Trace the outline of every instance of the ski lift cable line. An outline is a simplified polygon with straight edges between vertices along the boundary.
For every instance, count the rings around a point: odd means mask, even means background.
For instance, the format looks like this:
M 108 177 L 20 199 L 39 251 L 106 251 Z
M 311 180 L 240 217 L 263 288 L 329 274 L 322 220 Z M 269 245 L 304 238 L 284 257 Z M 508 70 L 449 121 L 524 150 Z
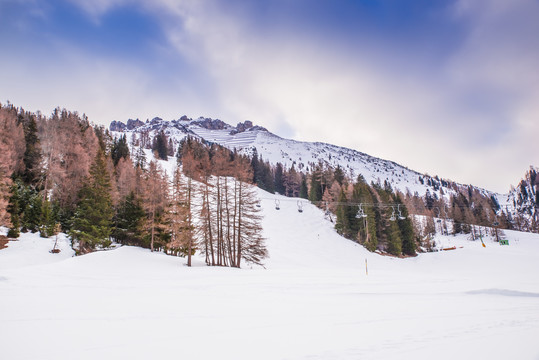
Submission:
M 404 204 L 400 203 L 376 203 L 354 202 L 348 202 L 326 201 L 310 201 L 306 199 L 290 198 L 286 198 L 284 199 L 278 199 L 278 201 L 283 202 L 308 203 L 316 205 L 325 205 L 348 206 L 352 206 L 375 207 L 387 208 L 405 206 Z M 261 200 L 271 200 L 276 201 L 276 198 L 260 197 Z
M 309 201 L 308 199 L 288 198 L 278 200 L 285 202 L 291 202 L 308 203 L 316 205 L 323 205 L 346 206 L 350 206 L 355 207 L 360 205 L 363 207 L 391 208 L 392 207 L 404 207 L 406 204 L 398 203 L 382 203 L 384 202 L 376 203 L 352 202 L 322 201 Z M 424 210 L 431 211 L 435 211 L 441 215 L 443 214 L 447 216 L 449 210 L 453 208 L 468 209 L 473 209 L 472 207 L 464 205 L 448 205 L 446 206 L 433 206 L 429 208 L 426 205 Z M 515 210 L 513 206 L 504 205 L 498 210 Z M 260 200 L 271 200 L 275 201 L 275 198 L 261 197 Z M 417 210 L 416 206 L 411 209 Z

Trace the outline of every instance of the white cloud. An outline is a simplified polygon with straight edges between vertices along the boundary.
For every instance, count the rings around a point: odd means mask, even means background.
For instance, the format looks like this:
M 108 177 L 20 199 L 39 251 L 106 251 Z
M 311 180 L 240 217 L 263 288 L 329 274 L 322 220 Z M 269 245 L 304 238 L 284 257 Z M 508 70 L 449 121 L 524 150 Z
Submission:
M 522 175 L 531 161 L 536 161 L 537 145 L 533 138 L 538 134 L 539 73 L 535 68 L 539 58 L 539 48 L 536 35 L 539 31 L 538 3 L 533 1 L 458 1 L 453 9 L 454 22 L 466 29 L 463 42 L 447 61 L 436 68 L 427 67 L 421 72 L 390 66 L 384 61 L 375 61 L 387 55 L 380 48 L 361 48 L 364 53 L 376 51 L 377 55 L 365 57 L 355 49 L 344 49 L 325 38 L 312 38 L 293 32 L 259 32 L 242 11 L 213 0 L 158 0 L 151 2 L 131 0 L 101 0 L 94 2 L 73 0 L 96 19 L 110 9 L 135 3 L 158 18 L 171 44 L 182 58 L 187 59 L 199 73 L 194 76 L 210 83 L 201 85 L 173 83 L 166 89 L 159 89 L 151 72 L 126 64 L 78 55 L 81 65 L 71 68 L 70 81 L 60 79 L 61 98 L 54 102 L 94 114 L 96 119 L 120 119 L 149 116 L 176 117 L 175 111 L 183 106 L 189 116 L 202 114 L 217 117 L 232 123 L 248 119 L 274 130 L 288 128 L 297 139 L 335 143 L 399 162 L 412 168 L 503 192 Z M 57 76 L 35 73 L 38 85 L 32 92 L 43 95 L 43 104 L 50 100 L 44 84 L 54 82 Z M 73 83 L 79 84 L 75 93 L 68 91 Z M 27 95 L 22 87 L 18 92 L 22 100 Z M 13 76 L 21 75 L 24 70 L 20 66 Z M 171 68 L 171 80 L 178 71 Z

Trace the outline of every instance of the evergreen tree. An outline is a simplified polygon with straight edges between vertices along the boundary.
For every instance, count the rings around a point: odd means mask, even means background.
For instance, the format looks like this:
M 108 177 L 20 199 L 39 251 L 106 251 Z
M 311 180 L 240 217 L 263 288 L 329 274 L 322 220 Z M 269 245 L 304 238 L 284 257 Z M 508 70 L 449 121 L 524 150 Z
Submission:
M 400 232 L 402 244 L 402 253 L 411 256 L 416 255 L 416 245 L 414 237 L 414 230 L 412 220 L 408 216 L 408 211 L 402 202 L 401 196 L 396 196 L 396 202 L 401 205 L 399 207 L 400 212 L 398 215 L 403 216 L 397 219 L 397 222 Z
M 274 186 L 275 192 L 279 193 L 280 194 L 284 194 L 285 192 L 285 188 L 283 174 L 283 166 L 279 161 L 276 165 L 275 169 L 274 182 Z
M 341 188 L 338 199 L 338 203 L 336 211 L 336 221 L 335 228 L 339 234 L 350 239 L 351 235 L 351 207 L 347 204 L 348 200 L 344 191 L 345 190 Z
M 271 170 L 270 164 L 266 162 L 267 163 L 262 163 L 261 169 L 262 171 L 262 177 L 263 185 L 262 189 L 263 189 L 271 193 L 275 193 L 274 185 L 274 181 Z
M 33 186 L 30 186 L 23 183 L 21 179 L 16 179 L 11 188 L 11 194 L 9 202 L 8 212 L 10 212 L 12 224 L 15 220 L 22 233 L 27 231 L 36 232 L 41 224 L 41 198 Z M 15 226 L 12 227 L 15 231 Z
M 38 231 L 42 224 L 42 197 L 33 188 L 27 186 L 24 188 L 25 198 L 25 206 L 23 210 L 22 225 L 23 229 L 30 231 L 34 233 Z
M 299 197 L 302 198 L 307 199 L 308 197 L 308 189 L 306 176 L 305 174 L 301 174 L 301 178 L 300 189 Z
M 316 168 L 318 169 L 313 169 L 311 176 L 311 184 L 309 192 L 309 200 L 312 202 L 317 202 L 322 200 L 323 194 L 321 179 L 321 173 L 320 169 Z
M 80 191 L 79 196 L 80 200 L 77 206 L 70 234 L 73 239 L 79 241 L 79 253 L 85 253 L 94 249 L 98 246 L 108 247 L 111 244 L 110 238 L 112 227 L 113 210 L 110 192 L 111 188 L 110 177 L 107 170 L 105 153 L 100 149 L 97 154 L 95 160 L 90 169 L 90 175 L 86 183 Z
M 10 230 L 8 232 L 7 236 L 11 238 L 18 238 L 20 235 L 20 214 L 19 197 L 17 189 L 17 184 L 13 184 L 11 188 L 11 196 L 9 200 L 8 208 L 7 209 L 10 214 L 11 226 Z
M 126 139 L 125 133 L 122 137 L 121 135 L 119 139 L 114 139 L 113 141 L 113 145 L 111 151 L 111 157 L 115 166 L 116 166 L 121 158 L 127 159 L 125 158 L 129 157 L 129 150 Z
M 358 237 L 358 241 L 366 247 L 370 251 L 375 251 L 378 246 L 378 240 L 376 230 L 377 229 L 376 222 L 377 217 L 375 210 L 379 210 L 372 205 L 372 204 L 376 203 L 376 197 L 373 196 L 373 191 L 366 182 L 363 176 L 359 175 L 352 194 L 352 201 L 356 203 L 360 203 L 364 204 L 361 209 L 366 216 L 360 217 L 354 222 L 355 226 L 351 229 L 357 231 Z M 358 215 L 359 213 L 359 206 L 358 208 Z
M 41 161 L 41 156 L 37 131 L 37 126 L 35 116 L 31 114 L 19 115 L 27 119 L 23 119 L 26 148 L 23 159 L 25 167 L 24 171 L 22 175 L 23 179 L 26 184 L 36 184 L 39 178 L 39 169 Z
M 339 164 L 335 169 L 334 174 L 334 180 L 337 181 L 338 184 L 342 186 L 345 178 L 345 175 L 343 169 L 342 169 Z
M 166 136 L 163 130 L 161 130 L 158 135 L 156 135 L 153 141 L 152 147 L 152 151 L 156 154 L 156 158 L 163 160 L 168 160 L 168 151 L 167 147 L 168 145 L 168 141 Z
M 40 236 L 46 238 L 54 235 L 56 231 L 58 226 L 52 204 L 46 199 L 42 203 L 41 215 L 41 219 L 39 228 Z
M 130 192 L 122 201 L 118 207 L 118 208 L 113 219 L 113 224 L 114 226 L 111 234 L 114 239 L 120 243 L 126 245 L 142 246 L 142 242 L 141 233 L 144 219 L 146 215 L 139 199 L 135 196 L 134 192 Z
M 251 181 L 256 184 L 260 187 L 261 183 L 262 183 L 261 176 L 260 161 L 259 163 L 258 153 L 256 147 L 254 147 L 253 152 L 253 154 L 251 160 L 251 166 L 253 177 Z
M 402 254 L 402 240 L 400 236 L 400 230 L 397 221 L 393 221 L 389 220 L 391 221 L 386 222 L 385 231 L 384 231 L 386 238 L 386 251 L 393 255 L 398 256 Z

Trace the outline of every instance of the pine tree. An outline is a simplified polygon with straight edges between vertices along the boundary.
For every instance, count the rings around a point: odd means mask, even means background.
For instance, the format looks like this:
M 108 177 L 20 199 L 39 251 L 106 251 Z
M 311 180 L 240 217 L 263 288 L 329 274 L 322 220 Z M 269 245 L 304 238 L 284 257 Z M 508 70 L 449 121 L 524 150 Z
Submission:
M 397 222 L 400 232 L 402 244 L 402 253 L 411 256 L 416 255 L 416 245 L 414 237 L 414 229 L 412 221 L 408 216 L 408 211 L 402 202 L 402 200 L 398 195 L 396 198 L 396 202 L 401 205 L 399 207 L 401 217 L 397 218 Z
M 260 161 L 258 156 L 258 152 L 255 146 L 253 149 L 253 154 L 251 160 L 251 166 L 253 177 L 252 182 L 256 184 L 260 187 L 262 180 L 260 165 Z
M 285 193 L 285 189 L 283 175 L 283 168 L 282 164 L 278 162 L 275 167 L 274 182 L 274 186 L 275 192 L 276 192 L 280 194 L 284 194 Z
M 335 169 L 334 174 L 334 178 L 337 183 L 342 186 L 345 179 L 345 175 L 344 172 L 340 166 L 339 164 Z
M 79 193 L 80 200 L 77 206 L 70 234 L 73 239 L 79 241 L 79 253 L 85 253 L 94 249 L 99 246 L 106 247 L 110 246 L 110 238 L 112 227 L 113 208 L 110 193 L 111 188 L 110 179 L 107 169 L 105 156 L 104 152 L 100 148 L 90 169 L 90 174 L 88 180 Z
M 370 204 L 376 203 L 376 197 L 373 196 L 373 191 L 366 182 L 363 176 L 359 174 L 356 184 L 354 184 L 354 189 L 352 195 L 352 202 L 363 204 L 361 208 L 365 216 L 357 218 L 355 224 L 357 228 L 353 226 L 352 229 L 357 231 L 358 237 L 358 241 L 366 247 L 370 251 L 375 251 L 378 246 L 378 240 L 376 230 L 377 229 L 376 222 L 376 216 L 375 207 Z M 357 214 L 360 214 L 358 206 Z
M 322 200 L 323 194 L 321 179 L 322 175 L 320 169 L 317 168 L 312 171 L 311 177 L 311 181 L 309 193 L 309 200 L 312 202 L 317 202 Z
M 141 236 L 145 213 L 140 200 L 136 197 L 134 192 L 130 192 L 120 203 L 113 219 L 113 228 L 111 234 L 114 239 L 121 244 L 128 245 L 142 246 L 143 245 Z
M 42 211 L 43 207 L 42 200 L 42 196 L 39 195 L 35 189 L 29 186 L 24 186 L 24 192 L 25 202 L 23 210 L 22 225 L 23 229 L 30 231 L 34 233 L 38 231 L 42 224 Z
M 273 178 L 270 164 L 266 162 L 261 164 L 262 177 L 262 181 L 263 185 L 261 188 L 271 193 L 275 193 L 274 184 L 274 178 Z
M 39 178 L 41 157 L 38 134 L 37 133 L 37 125 L 34 115 L 27 113 L 21 113 L 19 116 L 24 125 L 26 149 L 24 155 L 23 160 L 25 167 L 22 177 L 26 184 L 36 184 Z
M 129 150 L 126 139 L 125 133 L 122 137 L 121 135 L 119 139 L 114 139 L 111 151 L 111 157 L 115 166 L 118 166 L 117 165 L 121 158 L 125 159 L 130 156 L 129 155 Z
M 163 160 L 168 160 L 168 141 L 166 136 L 163 130 L 161 130 L 158 135 L 154 138 L 152 146 L 152 151 L 157 155 L 156 158 Z
M 308 197 L 308 189 L 307 182 L 305 174 L 301 174 L 301 178 L 300 189 L 299 197 L 302 198 L 307 199 Z
M 393 255 L 398 256 L 402 254 L 402 241 L 400 237 L 400 230 L 398 225 L 396 221 L 387 221 L 384 232 L 386 237 L 386 248 L 387 252 Z
M 46 238 L 54 235 L 58 225 L 53 212 L 53 208 L 51 203 L 47 199 L 42 202 L 41 219 L 39 228 L 40 236 Z
M 350 212 L 350 206 L 347 204 L 348 200 L 344 191 L 345 190 L 341 188 L 338 199 L 338 203 L 336 211 L 336 219 L 335 228 L 339 234 L 350 239 L 351 235 Z
M 20 215 L 19 196 L 18 191 L 17 184 L 13 184 L 11 188 L 11 196 L 9 200 L 9 204 L 7 209 L 10 214 L 11 226 L 8 232 L 7 236 L 11 238 L 18 238 L 20 235 Z

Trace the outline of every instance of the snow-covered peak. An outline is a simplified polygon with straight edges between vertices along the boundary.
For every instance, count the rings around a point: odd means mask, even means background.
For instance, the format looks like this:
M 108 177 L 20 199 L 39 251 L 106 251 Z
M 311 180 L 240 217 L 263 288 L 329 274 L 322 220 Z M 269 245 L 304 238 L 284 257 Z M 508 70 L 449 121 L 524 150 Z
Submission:
M 183 115 L 179 120 L 165 121 L 157 117 L 145 123 L 137 122 L 138 126 L 134 127 L 115 122 L 111 125 L 111 130 L 134 134 L 141 133 L 148 133 L 152 136 L 162 130 L 176 147 L 183 138 L 189 135 L 211 143 L 216 143 L 241 153 L 251 155 L 255 152 L 265 160 L 274 165 L 280 162 L 286 168 L 294 167 L 297 171 L 307 172 L 320 163 L 327 167 L 335 168 L 339 165 L 347 175 L 354 179 L 361 174 L 367 182 L 383 184 L 387 181 L 393 188 L 405 193 L 416 193 L 420 196 L 424 196 L 428 192 L 437 198 L 448 197 L 460 190 L 466 190 L 470 187 L 486 196 L 497 198 L 499 195 L 483 189 L 469 185 L 460 184 L 434 176 L 429 176 L 407 168 L 392 161 L 381 159 L 356 150 L 320 142 L 305 142 L 282 138 L 270 132 L 263 127 L 255 125 L 250 121 L 241 122 L 234 126 L 227 124 L 221 120 L 202 117 L 194 120 Z

